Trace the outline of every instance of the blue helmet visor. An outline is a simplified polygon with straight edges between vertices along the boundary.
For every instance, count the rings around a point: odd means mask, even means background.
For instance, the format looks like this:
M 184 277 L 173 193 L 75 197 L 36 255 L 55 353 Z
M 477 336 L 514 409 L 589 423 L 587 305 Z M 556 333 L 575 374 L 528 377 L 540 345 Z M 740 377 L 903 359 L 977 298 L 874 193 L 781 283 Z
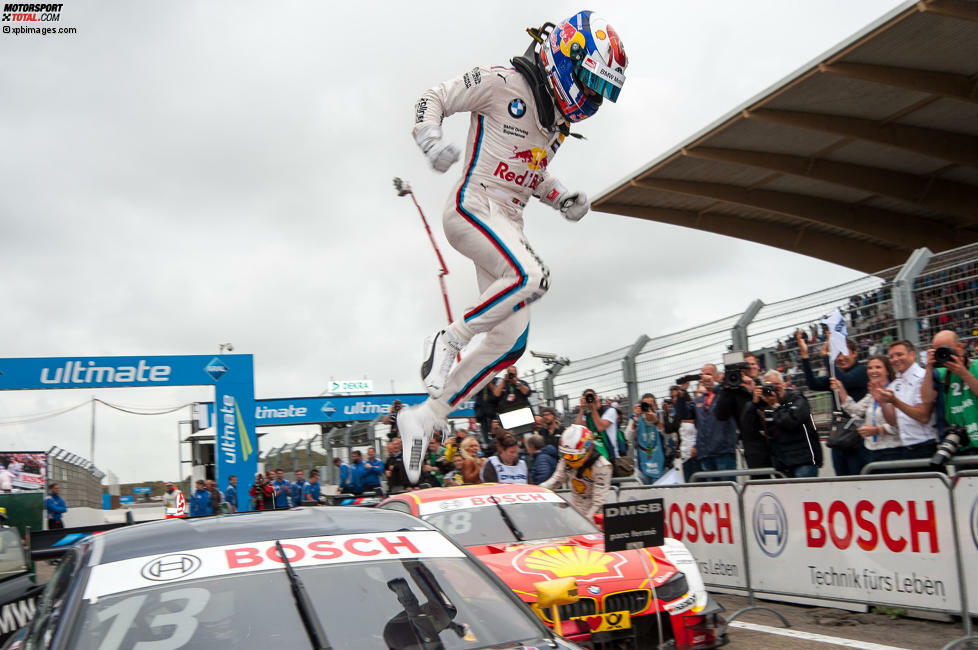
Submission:
M 624 76 L 595 61 L 588 56 L 584 61 L 575 66 L 574 73 L 578 81 L 584 86 L 610 100 L 616 102 L 624 82 Z

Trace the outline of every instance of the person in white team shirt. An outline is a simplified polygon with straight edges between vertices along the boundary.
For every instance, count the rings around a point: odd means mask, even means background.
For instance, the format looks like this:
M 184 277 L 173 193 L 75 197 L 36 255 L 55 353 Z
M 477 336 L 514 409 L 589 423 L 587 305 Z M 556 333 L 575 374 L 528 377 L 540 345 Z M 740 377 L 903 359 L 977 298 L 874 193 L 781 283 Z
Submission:
M 480 390 L 496 373 L 518 361 L 526 348 L 529 322 L 528 305 L 542 297 L 550 286 L 550 272 L 528 243 L 523 232 L 523 209 L 533 195 L 571 221 L 579 221 L 591 206 L 585 194 L 568 190 L 547 169 L 573 124 L 593 115 L 606 99 L 615 102 L 623 84 L 627 58 L 617 33 L 603 18 L 589 11 L 582 11 L 559 24 L 528 30 L 535 40 L 524 54 L 511 60 L 512 67 L 479 67 L 426 91 L 415 105 L 414 139 L 436 171 L 445 172 L 461 157 L 457 146 L 442 139 L 441 123 L 445 117 L 463 111 L 471 115 L 462 173 L 447 202 L 442 221 L 449 244 L 474 262 L 481 295 L 463 316 L 425 340 L 421 375 L 430 399 L 420 405 L 402 410 L 397 422 L 404 442 L 404 466 L 413 482 L 420 474 L 422 457 L 432 430 L 465 399 Z M 458 354 L 480 332 L 486 337 L 455 365 Z
M 887 389 L 880 390 L 878 399 L 882 407 L 884 417 L 889 424 L 898 428 L 902 446 L 902 459 L 932 458 L 937 448 L 936 415 L 934 411 L 934 402 L 927 402 L 922 399 L 921 387 L 924 382 L 928 381 L 927 372 L 917 363 L 915 346 L 909 340 L 900 340 L 890 344 L 888 350 L 889 358 L 897 377 Z
M 519 450 L 518 443 L 512 435 L 506 435 L 498 440 L 496 454 L 487 458 L 480 471 L 480 480 L 485 483 L 505 483 L 528 484 L 528 468 L 525 460 L 519 458 Z

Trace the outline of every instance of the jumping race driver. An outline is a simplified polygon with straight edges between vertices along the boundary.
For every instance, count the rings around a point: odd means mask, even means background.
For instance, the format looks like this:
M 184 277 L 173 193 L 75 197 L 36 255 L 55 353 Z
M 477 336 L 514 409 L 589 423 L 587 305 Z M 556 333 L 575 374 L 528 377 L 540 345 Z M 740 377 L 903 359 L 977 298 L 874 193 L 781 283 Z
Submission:
M 430 399 L 401 412 L 397 423 L 404 443 L 404 461 L 409 479 L 416 483 L 431 433 L 464 399 L 480 390 L 497 372 L 517 362 L 528 344 L 529 304 L 543 296 L 549 288 L 549 272 L 523 235 L 523 210 L 532 194 L 571 221 L 579 221 L 591 207 L 585 193 L 568 191 L 546 168 L 569 132 L 569 126 L 595 114 L 605 99 L 615 102 L 623 86 L 627 57 L 618 35 L 605 19 L 589 11 L 582 11 L 556 26 L 546 22 L 541 28 L 527 30 L 535 40 L 524 54 L 511 60 L 512 67 L 479 67 L 426 91 L 417 103 L 413 137 L 435 170 L 444 173 L 461 157 L 457 146 L 442 139 L 441 120 L 454 113 L 467 112 L 471 115 L 462 174 L 447 202 L 442 221 L 449 244 L 475 263 L 480 296 L 463 316 L 425 340 L 421 374 Z M 479 332 L 487 335 L 456 364 L 457 356 Z

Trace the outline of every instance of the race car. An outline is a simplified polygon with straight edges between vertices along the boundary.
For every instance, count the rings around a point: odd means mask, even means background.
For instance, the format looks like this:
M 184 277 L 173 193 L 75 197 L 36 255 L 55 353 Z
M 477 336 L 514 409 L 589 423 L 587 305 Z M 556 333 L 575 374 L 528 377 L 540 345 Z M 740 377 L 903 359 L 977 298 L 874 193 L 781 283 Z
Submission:
M 556 493 L 534 485 L 484 484 L 446 488 L 433 488 L 394 495 L 382 502 L 380 508 L 399 510 L 430 522 L 462 544 L 506 582 L 549 626 L 554 624 L 549 609 L 536 606 L 535 582 L 575 577 L 580 601 L 558 608 L 563 636 L 583 645 L 615 644 L 638 648 L 674 648 L 681 650 L 715 648 L 726 644 L 720 608 L 705 590 L 696 562 L 682 543 L 666 537 L 664 546 L 605 553 L 603 532 Z
M 319 507 L 190 519 L 169 519 L 116 529 L 90 537 L 69 549 L 39 599 L 33 622 L 9 641 L 7 648 L 129 649 L 134 648 L 200 649 L 245 648 L 378 648 L 443 648 L 453 650 L 480 648 L 577 648 L 552 633 L 498 578 L 460 546 L 434 527 L 400 513 L 361 508 Z
M 35 602 L 41 588 L 35 585 L 34 576 L 30 568 L 29 557 L 22 543 L 18 529 L 0 525 L 0 643 L 6 640 L 21 626 L 29 622 L 35 610 Z

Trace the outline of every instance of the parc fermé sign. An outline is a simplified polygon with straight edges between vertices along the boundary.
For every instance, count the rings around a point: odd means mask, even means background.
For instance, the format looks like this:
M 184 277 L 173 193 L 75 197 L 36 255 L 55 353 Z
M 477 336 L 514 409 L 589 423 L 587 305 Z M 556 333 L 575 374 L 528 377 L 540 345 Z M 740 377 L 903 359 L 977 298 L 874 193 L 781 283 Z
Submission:
M 638 488 L 625 488 L 620 491 L 619 501 L 629 501 L 662 498 L 664 502 L 665 536 L 676 539 L 686 545 L 696 560 L 706 586 L 747 587 L 741 532 L 740 511 L 737 488 L 731 483 L 701 484 Z
M 907 478 L 747 484 L 742 492 L 752 588 L 761 592 L 773 592 L 947 611 L 960 611 L 961 602 L 948 486 L 942 477 L 915 477 L 907 474 Z
M 963 564 L 964 580 L 967 587 L 968 611 L 973 614 L 978 614 L 978 559 L 978 473 L 968 472 L 958 478 L 952 492 L 955 503 L 955 511 L 957 523 L 958 541 Z

